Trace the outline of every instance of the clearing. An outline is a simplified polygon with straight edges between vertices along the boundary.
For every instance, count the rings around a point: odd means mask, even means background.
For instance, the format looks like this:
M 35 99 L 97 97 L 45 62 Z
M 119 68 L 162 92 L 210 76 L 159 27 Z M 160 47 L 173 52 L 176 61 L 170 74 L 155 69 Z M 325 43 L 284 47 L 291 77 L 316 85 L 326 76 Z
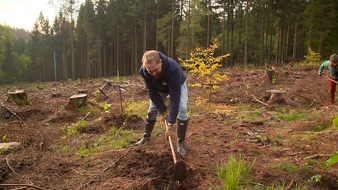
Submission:
M 158 121 L 150 141 L 139 147 L 132 146 L 143 134 L 144 119 L 149 101 L 140 76 L 125 77 L 119 85 L 114 78 L 112 83 L 106 79 L 93 79 L 52 83 L 31 83 L 0 86 L 0 98 L 3 103 L 0 110 L 0 143 L 19 142 L 19 146 L 12 150 L 2 152 L 0 156 L 0 189 L 40 189 L 71 190 L 79 189 L 106 190 L 131 189 L 153 190 L 174 189 L 189 190 L 205 190 L 224 189 L 224 185 L 217 175 L 217 168 L 226 163 L 230 155 L 243 159 L 252 166 L 249 183 L 239 189 L 283 189 L 290 185 L 295 188 L 329 190 L 338 189 L 338 164 L 328 167 L 324 164 L 332 154 L 338 151 L 338 129 L 331 124 L 337 115 L 338 106 L 329 106 L 329 94 L 328 81 L 323 77 L 317 76 L 317 68 L 307 68 L 277 67 L 271 84 L 267 79 L 265 69 L 255 68 L 247 70 L 236 67 L 224 71 L 230 79 L 222 83 L 217 93 L 213 95 L 211 104 L 196 104 L 198 98 L 208 96 L 195 87 L 189 87 L 189 110 L 190 118 L 186 141 L 188 155 L 178 158 L 184 160 L 187 165 L 188 178 L 180 184 L 173 179 L 174 167 L 169 143 L 164 137 L 164 126 Z M 79 110 L 67 109 L 66 105 L 70 96 L 84 90 L 88 95 L 87 105 Z M 18 106 L 7 101 L 7 91 L 24 90 L 27 94 L 30 105 Z M 272 104 L 266 105 L 272 92 L 281 92 L 284 98 L 273 100 Z M 194 78 L 188 76 L 188 84 Z M 295 105 L 285 100 L 296 102 Z

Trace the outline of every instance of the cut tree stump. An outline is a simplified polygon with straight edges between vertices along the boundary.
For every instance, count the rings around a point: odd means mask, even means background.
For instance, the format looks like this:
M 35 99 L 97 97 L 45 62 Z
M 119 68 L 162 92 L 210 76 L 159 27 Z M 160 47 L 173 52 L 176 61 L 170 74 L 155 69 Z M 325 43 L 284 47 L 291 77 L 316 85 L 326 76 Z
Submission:
M 266 70 L 266 76 L 269 82 L 272 83 L 273 83 L 273 82 L 275 75 L 275 70 Z
M 52 93 L 52 97 L 51 95 L 52 98 L 57 98 L 61 97 L 61 93 L 57 92 L 58 93 Z
M 269 100 L 265 104 L 272 105 L 276 103 L 285 103 L 292 106 L 296 107 L 300 104 L 292 100 L 286 95 L 286 91 L 278 90 L 267 90 L 266 92 L 272 93 L 271 94 Z
M 88 90 L 86 89 L 78 89 L 78 94 L 88 94 Z
M 113 90 L 113 81 L 109 80 L 104 80 L 104 86 L 101 87 L 101 90 Z
M 6 101 L 8 101 L 16 104 L 17 105 L 29 105 L 30 103 L 30 102 L 27 97 L 27 93 L 23 90 L 14 90 L 16 91 L 11 91 L 7 92 L 8 97 L 7 97 Z
M 68 108 L 79 108 L 85 106 L 87 103 L 87 94 L 77 94 L 75 95 L 74 95 L 70 97 L 66 106 Z

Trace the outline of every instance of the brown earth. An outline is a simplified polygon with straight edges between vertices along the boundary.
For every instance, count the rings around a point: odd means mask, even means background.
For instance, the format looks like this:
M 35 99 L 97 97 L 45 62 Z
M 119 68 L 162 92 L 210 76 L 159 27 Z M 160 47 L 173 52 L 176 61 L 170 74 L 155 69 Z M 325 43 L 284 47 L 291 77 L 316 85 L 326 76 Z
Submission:
M 265 189 L 274 185 L 287 186 L 292 182 L 310 189 L 330 190 L 338 189 L 338 166 L 325 167 L 323 163 L 334 153 L 338 151 L 338 130 L 332 126 L 332 120 L 337 116 L 338 106 L 329 106 L 328 81 L 323 77 L 317 76 L 317 68 L 294 69 L 290 67 L 276 68 L 276 77 L 272 85 L 268 82 L 264 69 L 242 69 L 234 67 L 224 72 L 230 79 L 222 83 L 219 90 L 212 98 L 213 104 L 197 108 L 195 101 L 197 97 L 205 96 L 197 87 L 189 87 L 189 107 L 191 107 L 190 118 L 186 141 L 188 154 L 184 157 L 178 156 L 178 160 L 183 160 L 187 164 L 188 178 L 180 183 L 174 180 L 174 165 L 168 141 L 164 138 L 163 127 L 158 122 L 150 141 L 143 146 L 137 147 L 132 146 L 142 134 L 144 119 L 136 115 L 121 114 L 119 102 L 119 91 L 116 83 L 102 89 L 107 98 L 97 90 L 106 83 L 103 79 L 10 85 L 0 87 L 0 98 L 3 103 L 0 114 L 0 142 L 21 142 L 20 146 L 12 151 L 4 152 L 0 155 L 0 189 L 103 189 L 129 189 L 156 190 L 171 189 L 192 190 L 225 189 L 217 174 L 217 169 L 226 162 L 230 155 L 240 156 L 252 165 L 249 183 L 241 189 Z M 135 129 L 136 135 L 126 147 L 117 149 L 106 147 L 88 157 L 79 156 L 75 154 L 81 146 L 89 149 L 96 146 L 101 135 L 108 134 L 112 125 L 122 129 Z M 139 76 L 126 78 L 121 85 L 123 100 L 135 102 L 148 99 L 141 80 Z M 97 112 L 93 113 L 85 110 L 79 111 L 66 109 L 68 98 L 80 89 L 87 89 L 89 98 L 88 105 Z M 276 102 L 270 107 L 258 102 L 254 98 L 264 103 L 268 101 L 270 94 L 265 90 L 284 90 L 289 98 L 298 103 L 298 107 L 293 106 L 282 100 Z M 18 106 L 6 101 L 7 91 L 22 89 L 27 92 L 30 105 Z M 64 128 L 83 120 L 89 122 L 86 127 L 80 128 L 77 134 L 70 136 L 65 135 Z M 282 120 L 280 114 L 288 114 L 304 113 L 302 118 L 290 121 Z M 112 103 L 114 107 L 107 113 L 102 107 L 104 102 Z M 321 175 L 318 183 L 309 183 L 311 176 Z M 295 171 L 289 168 L 279 168 L 284 162 L 296 167 Z M 62 97 L 52 98 L 52 93 L 60 93 Z M 314 126 L 324 126 L 319 132 L 314 130 Z M 194 81 L 193 77 L 188 77 L 188 84 Z M 68 147 L 64 152 L 62 147 Z M 118 138 L 118 134 L 111 137 Z

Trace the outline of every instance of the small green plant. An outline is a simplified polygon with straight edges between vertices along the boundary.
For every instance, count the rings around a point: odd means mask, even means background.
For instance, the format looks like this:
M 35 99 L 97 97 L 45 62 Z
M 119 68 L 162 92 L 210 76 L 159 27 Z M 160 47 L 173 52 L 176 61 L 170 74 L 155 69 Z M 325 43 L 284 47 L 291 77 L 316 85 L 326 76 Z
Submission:
M 327 162 L 327 166 L 328 164 L 329 166 L 334 164 L 337 163 L 338 163 L 338 152 L 337 152 L 333 154 L 332 154 L 329 159 L 330 160 L 327 160 L 326 164 Z
M 2 141 L 6 141 L 8 139 L 7 135 L 3 135 L 1 138 Z
M 88 122 L 86 121 L 82 121 L 74 124 L 72 124 L 69 126 L 62 127 L 64 128 L 62 129 L 66 134 L 70 136 L 73 135 L 77 134 L 79 128 L 82 127 L 89 125 L 88 124 Z
M 104 102 L 103 108 L 105 112 L 109 112 L 111 104 L 107 104 L 107 102 Z
M 272 81 L 271 82 L 272 84 L 276 84 L 277 78 L 276 74 L 273 74 L 272 77 Z
M 307 181 L 311 184 L 315 184 L 320 182 L 321 180 L 321 175 L 318 174 L 313 176 Z
M 226 190 L 234 190 L 239 189 L 240 184 L 247 184 L 249 179 L 248 178 L 252 168 L 252 165 L 250 165 L 243 159 L 241 158 L 240 157 L 238 161 L 233 155 L 230 155 L 228 159 L 227 163 L 221 165 L 217 170 L 217 174 L 218 176 L 222 181 Z
M 323 127 L 319 125 L 315 125 L 313 128 L 313 131 L 317 132 L 323 130 Z
M 307 160 L 306 165 L 314 165 L 315 163 L 316 162 L 312 159 L 308 159 L 310 160 Z
M 94 146 L 94 147 L 87 148 L 84 146 L 82 146 L 80 147 L 78 152 L 76 152 L 76 155 L 82 157 L 88 157 L 92 155 L 98 151 L 98 147 Z
M 293 113 L 277 114 L 277 117 L 282 120 L 287 121 L 291 121 L 304 119 L 306 115 L 305 113 L 301 111 L 296 111 L 298 112 Z
M 312 174 L 314 172 L 313 168 L 309 165 L 305 164 L 307 165 L 305 165 L 300 169 L 301 173 L 306 174 Z
M 338 128 L 338 116 L 337 116 L 333 119 L 332 123 L 334 127 Z
M 278 164 L 277 168 L 278 168 L 283 171 L 290 173 L 295 173 L 297 172 L 297 168 L 295 164 L 290 162 L 286 162 L 284 163 Z

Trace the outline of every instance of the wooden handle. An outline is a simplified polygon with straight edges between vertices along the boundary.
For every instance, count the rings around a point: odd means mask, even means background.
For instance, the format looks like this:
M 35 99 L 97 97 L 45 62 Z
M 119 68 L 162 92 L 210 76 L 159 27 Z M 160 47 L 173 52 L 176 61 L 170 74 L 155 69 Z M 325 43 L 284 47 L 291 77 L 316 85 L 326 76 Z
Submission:
M 324 77 L 331 81 L 337 84 L 338 84 L 338 82 L 326 76 Z
M 173 158 L 174 164 L 176 164 L 177 160 L 174 146 L 173 145 L 172 138 L 171 140 L 171 136 L 170 133 L 168 137 L 171 150 Z M 167 131 L 168 128 L 167 121 L 165 121 L 165 125 Z
M 170 134 L 168 137 L 169 141 L 172 154 L 174 162 L 175 165 L 177 161 L 177 160 L 174 147 L 172 141 Z

